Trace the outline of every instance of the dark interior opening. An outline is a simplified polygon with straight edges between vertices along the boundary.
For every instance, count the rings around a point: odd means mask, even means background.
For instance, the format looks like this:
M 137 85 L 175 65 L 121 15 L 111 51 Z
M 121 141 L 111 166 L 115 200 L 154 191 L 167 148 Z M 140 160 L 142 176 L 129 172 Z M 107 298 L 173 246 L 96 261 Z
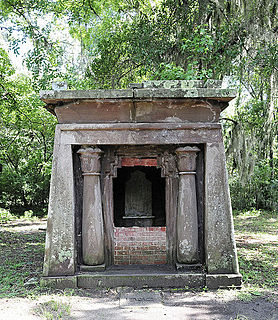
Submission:
M 165 178 L 161 178 L 161 169 L 154 167 L 134 166 L 136 167 L 125 167 L 117 169 L 117 177 L 113 179 L 114 220 L 114 225 L 117 227 L 122 227 L 139 226 L 143 227 L 152 226 L 166 226 L 165 203 Z

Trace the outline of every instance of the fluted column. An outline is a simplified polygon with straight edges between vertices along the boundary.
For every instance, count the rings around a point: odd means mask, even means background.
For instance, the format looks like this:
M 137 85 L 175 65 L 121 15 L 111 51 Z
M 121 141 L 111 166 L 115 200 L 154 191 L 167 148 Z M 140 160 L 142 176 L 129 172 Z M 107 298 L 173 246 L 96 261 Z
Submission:
M 178 263 L 191 264 L 198 262 L 198 227 L 197 210 L 196 187 L 195 177 L 196 171 L 196 161 L 197 153 L 201 150 L 196 147 L 182 147 L 175 150 L 178 157 L 179 183 L 178 204 L 177 227 L 177 259 Z
M 98 148 L 87 147 L 79 149 L 78 153 L 80 154 L 82 171 L 84 179 L 83 194 L 83 205 L 82 228 L 82 245 L 83 261 L 85 265 L 99 265 L 104 263 L 104 238 L 103 225 L 102 206 L 100 182 L 100 169 L 101 171 L 100 158 L 103 152 Z

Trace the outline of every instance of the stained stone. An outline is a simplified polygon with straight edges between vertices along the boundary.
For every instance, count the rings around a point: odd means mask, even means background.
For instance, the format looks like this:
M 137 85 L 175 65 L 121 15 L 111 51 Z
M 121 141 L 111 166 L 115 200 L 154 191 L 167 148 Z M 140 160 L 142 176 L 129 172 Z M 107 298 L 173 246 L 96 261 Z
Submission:
M 129 180 L 127 181 L 125 189 L 126 189 L 125 196 L 125 217 L 148 216 L 152 216 L 152 186 L 150 181 L 146 177 L 144 172 L 137 170 L 132 172 Z
M 113 90 L 53 90 L 41 92 L 41 97 L 49 111 L 56 115 L 58 119 L 55 136 L 43 275 L 43 282 L 59 287 L 113 287 L 122 285 L 142 287 L 177 287 L 181 286 L 197 287 L 206 286 L 214 288 L 224 286 L 240 286 L 241 282 L 238 266 L 233 227 L 232 214 L 221 126 L 219 122 L 220 113 L 228 106 L 228 102 L 235 97 L 236 92 L 228 88 L 223 89 L 223 83 L 213 80 L 205 81 L 150 81 L 139 84 L 133 84 L 129 89 Z M 140 159 L 153 159 L 165 183 L 165 193 L 162 198 L 165 199 L 165 221 L 167 265 L 168 270 L 150 272 L 141 268 L 128 272 L 124 265 L 120 273 L 108 271 L 113 268 L 116 246 L 114 242 L 113 180 L 117 175 L 123 157 Z M 151 182 L 135 170 L 130 182 L 126 184 L 125 199 L 120 205 L 124 214 L 155 215 L 152 211 Z M 174 270 L 177 264 L 180 270 Z

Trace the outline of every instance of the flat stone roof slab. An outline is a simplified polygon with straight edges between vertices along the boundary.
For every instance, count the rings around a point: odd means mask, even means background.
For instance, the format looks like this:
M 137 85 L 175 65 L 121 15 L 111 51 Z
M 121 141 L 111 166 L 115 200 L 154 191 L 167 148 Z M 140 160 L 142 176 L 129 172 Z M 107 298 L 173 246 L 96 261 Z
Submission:
M 142 83 L 134 84 L 130 84 L 128 89 L 115 89 L 105 90 L 101 89 L 93 90 L 54 90 L 40 91 L 41 99 L 48 104 L 59 104 L 59 102 L 66 102 L 80 100 L 103 99 L 127 99 L 172 98 L 201 98 L 214 99 L 224 101 L 231 101 L 236 95 L 236 90 L 227 88 L 223 86 L 223 82 L 220 80 L 209 80 L 205 81 L 201 80 L 155 80 L 151 81 L 146 81 Z

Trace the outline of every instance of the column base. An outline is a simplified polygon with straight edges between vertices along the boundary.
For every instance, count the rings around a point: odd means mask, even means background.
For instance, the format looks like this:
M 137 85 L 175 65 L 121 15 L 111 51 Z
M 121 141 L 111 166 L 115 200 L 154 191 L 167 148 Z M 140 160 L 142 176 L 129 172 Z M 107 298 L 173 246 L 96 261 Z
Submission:
M 91 265 L 93 266 L 85 265 L 80 265 L 80 271 L 83 272 L 100 272 L 105 271 L 106 267 L 105 264 L 100 264 L 102 265 Z
M 176 263 L 176 269 L 179 271 L 197 270 L 200 270 L 202 268 L 202 264 L 197 263 L 195 264 L 188 264 Z

